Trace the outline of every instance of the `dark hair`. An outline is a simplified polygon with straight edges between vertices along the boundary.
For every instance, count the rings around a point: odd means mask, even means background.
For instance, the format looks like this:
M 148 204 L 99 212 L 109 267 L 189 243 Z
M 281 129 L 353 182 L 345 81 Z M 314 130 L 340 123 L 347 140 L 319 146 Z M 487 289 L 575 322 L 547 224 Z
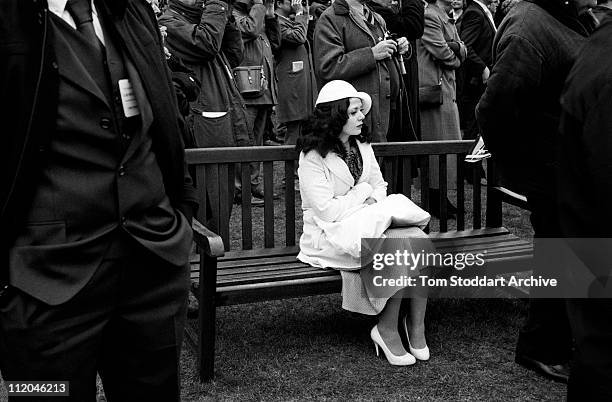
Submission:
M 343 127 L 348 119 L 348 109 L 350 105 L 349 98 L 339 100 L 323 103 L 316 106 L 313 114 L 304 125 L 303 132 L 296 144 L 296 151 L 302 151 L 306 154 L 312 150 L 316 150 L 324 158 L 330 151 L 342 156 L 346 151 L 339 138 Z M 368 128 L 364 123 L 361 134 L 355 138 L 363 143 L 367 143 L 371 142 L 371 136 Z

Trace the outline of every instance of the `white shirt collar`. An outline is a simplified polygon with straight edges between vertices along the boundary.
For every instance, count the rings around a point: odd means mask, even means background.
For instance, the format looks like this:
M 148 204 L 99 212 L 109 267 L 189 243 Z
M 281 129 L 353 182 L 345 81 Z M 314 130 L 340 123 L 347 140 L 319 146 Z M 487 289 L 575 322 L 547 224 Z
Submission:
M 66 6 L 68 0 L 48 0 L 48 7 L 50 11 L 59 16 L 60 16 L 64 13 Z
M 68 0 L 47 0 L 49 10 L 62 19 L 68 24 L 76 30 L 76 25 L 72 17 L 66 8 Z M 103 31 L 97 14 L 97 10 L 93 1 L 91 1 L 92 7 L 92 17 L 94 29 L 97 36 L 102 44 L 104 45 L 105 43 Z

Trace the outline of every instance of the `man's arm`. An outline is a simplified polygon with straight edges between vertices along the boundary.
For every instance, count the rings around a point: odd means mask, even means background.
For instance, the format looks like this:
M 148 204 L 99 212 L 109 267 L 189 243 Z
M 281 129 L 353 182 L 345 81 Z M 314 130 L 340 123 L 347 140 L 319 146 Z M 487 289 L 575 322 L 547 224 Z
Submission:
M 237 5 L 235 5 L 233 13 L 236 20 L 236 23 L 241 33 L 244 42 L 248 42 L 255 39 L 264 32 L 265 26 L 264 22 L 266 11 L 266 7 L 260 0 L 256 0 L 257 2 L 253 5 L 248 13 L 242 12 L 237 9 Z
M 273 14 L 270 16 L 266 16 L 265 21 L 265 29 L 266 35 L 270 43 L 271 48 L 273 52 L 277 52 L 280 48 L 281 44 L 281 30 L 280 25 L 277 16 Z
M 160 19 L 160 25 L 167 27 L 167 35 L 166 43 L 171 52 L 175 53 L 184 61 L 190 63 L 197 63 L 210 61 L 218 54 L 221 49 L 224 32 L 228 17 L 228 7 L 225 2 L 218 0 L 208 0 L 205 5 L 199 24 L 192 24 L 174 15 L 168 10 Z
M 353 79 L 376 69 L 376 61 L 371 47 L 366 47 L 347 52 L 345 51 L 342 34 L 338 32 L 327 14 L 323 14 L 317 23 L 315 31 L 314 61 L 315 67 L 318 77 L 324 81 L 328 81 L 336 79 L 340 79 L 349 81 Z
M 476 109 L 477 118 L 481 132 L 490 151 L 497 155 L 511 156 L 516 149 L 524 146 L 519 137 L 522 133 L 521 125 L 529 124 L 524 119 L 524 111 L 530 110 L 539 90 L 544 59 L 541 53 L 528 41 L 515 35 L 510 35 L 500 41 L 496 49 L 497 57 L 489 79 L 487 87 Z
M 244 55 L 244 46 L 241 34 L 232 15 L 229 19 L 225 27 L 225 31 L 223 39 L 222 50 L 227 58 L 231 68 L 239 66 L 243 59 Z
M 280 20 L 279 22 L 281 33 L 281 39 L 282 45 L 297 46 L 305 43 L 307 39 L 308 21 L 309 16 L 306 13 L 295 17 L 295 21 L 285 20 Z
M 473 10 L 468 10 L 463 15 L 463 19 L 461 25 L 461 29 L 460 36 L 462 40 L 467 48 L 467 59 L 471 62 L 472 66 L 470 66 L 474 74 L 482 75 L 482 73 L 487 66 L 485 62 L 481 59 L 475 51 L 474 46 L 478 39 L 483 28 L 483 24 L 487 22 L 484 20 L 485 16 Z
M 460 66 L 461 62 L 460 58 L 456 56 L 447 43 L 446 39 L 444 37 L 442 23 L 437 16 L 426 12 L 425 17 L 425 27 L 423 35 L 421 38 L 422 43 L 427 52 L 440 64 L 448 68 L 457 68 Z
M 405 37 L 409 40 L 415 40 L 422 37 L 424 30 L 424 5 L 422 0 L 402 0 L 399 12 L 395 17 L 388 20 L 385 18 L 388 29 L 392 32 Z

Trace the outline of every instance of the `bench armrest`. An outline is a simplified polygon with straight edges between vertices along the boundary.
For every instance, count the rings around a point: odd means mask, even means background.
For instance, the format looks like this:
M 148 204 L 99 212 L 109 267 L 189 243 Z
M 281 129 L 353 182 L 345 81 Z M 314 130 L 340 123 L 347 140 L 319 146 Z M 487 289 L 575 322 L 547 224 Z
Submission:
M 211 257 L 220 257 L 224 255 L 224 246 L 221 237 L 216 234 L 209 229 L 194 218 L 192 223 L 192 227 L 194 236 L 194 240 L 196 243 L 204 253 Z

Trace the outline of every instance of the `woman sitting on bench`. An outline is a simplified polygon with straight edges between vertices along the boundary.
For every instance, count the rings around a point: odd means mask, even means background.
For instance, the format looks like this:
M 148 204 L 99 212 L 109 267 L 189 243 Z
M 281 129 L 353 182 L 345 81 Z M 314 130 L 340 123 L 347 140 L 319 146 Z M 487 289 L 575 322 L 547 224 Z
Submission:
M 378 323 L 370 330 L 377 354 L 380 346 L 391 365 L 412 365 L 418 360 L 428 360 L 430 356 L 424 333 L 424 322 L 427 300 L 426 290 L 402 286 L 372 286 L 374 275 L 388 277 L 383 270 L 374 272 L 371 264 L 363 269 L 358 253 L 346 250 L 361 250 L 360 244 L 346 245 L 347 238 L 353 238 L 360 229 L 370 224 L 389 208 L 386 200 L 401 198 L 409 204 L 410 213 L 421 216 L 421 223 L 427 224 L 429 215 L 403 196 L 387 196 L 387 187 L 371 146 L 367 127 L 362 123 L 373 102 L 368 94 L 356 91 L 352 84 L 337 80 L 328 83 L 321 89 L 316 104 L 314 115 L 307 124 L 296 146 L 300 154 L 298 171 L 303 213 L 303 233 L 300 239 L 300 253 L 298 259 L 313 266 L 341 270 L 343 309 L 369 315 L 378 315 Z M 422 252 L 422 247 L 431 249 L 431 244 L 426 234 L 416 226 L 389 228 L 389 219 L 375 236 L 394 240 L 379 243 L 378 252 L 392 242 L 394 250 Z M 415 277 L 423 267 L 395 266 L 393 277 Z M 402 343 L 399 327 L 405 332 L 407 349 Z M 401 308 L 404 298 L 408 306 Z M 355 238 L 353 243 L 360 243 L 360 238 Z

